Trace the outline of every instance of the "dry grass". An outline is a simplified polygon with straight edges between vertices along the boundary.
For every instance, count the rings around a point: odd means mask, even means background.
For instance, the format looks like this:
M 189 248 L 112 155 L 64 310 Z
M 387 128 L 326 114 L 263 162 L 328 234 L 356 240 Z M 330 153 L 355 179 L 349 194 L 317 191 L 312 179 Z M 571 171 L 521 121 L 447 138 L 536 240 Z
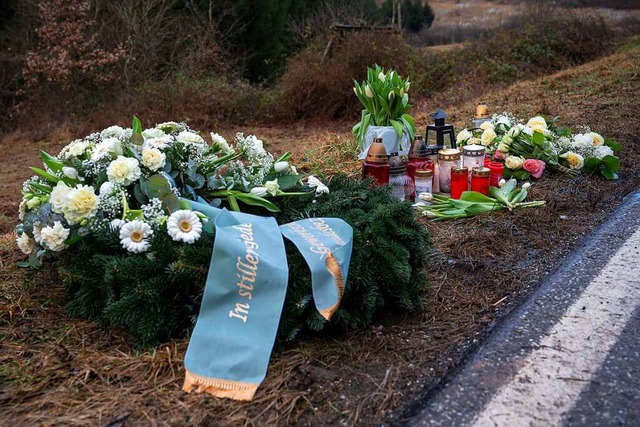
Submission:
M 18 425 L 116 425 L 119 419 L 129 425 L 294 425 L 376 424 L 386 420 L 397 421 L 411 413 L 411 404 L 436 384 L 476 346 L 491 325 L 531 292 L 560 259 L 609 215 L 624 195 L 636 189 L 640 177 L 639 75 L 640 45 L 637 38 L 625 51 L 576 68 L 486 94 L 484 98 L 494 111 L 509 110 L 521 116 L 541 112 L 562 116 L 563 124 L 591 124 L 592 128 L 623 143 L 621 180 L 612 183 L 596 178 L 548 176 L 532 187 L 531 198 L 548 200 L 546 208 L 507 212 L 458 221 L 426 224 L 434 238 L 433 263 L 428 272 L 433 288 L 425 297 L 425 310 L 411 315 L 392 311 L 366 330 L 333 338 L 307 337 L 283 353 L 273 356 L 265 382 L 253 402 L 243 404 L 180 391 L 186 340 L 177 340 L 140 354 L 128 346 L 124 332 L 64 317 L 64 290 L 53 272 L 32 276 L 14 265 L 19 256 L 12 244 L 13 236 L 9 231 L 14 221 L 21 179 L 27 176 L 26 165 L 37 163 L 37 148 L 55 149 L 55 144 L 31 143 L 18 147 L 17 141 L 0 142 L 0 180 L 2 188 L 0 255 L 0 397 L 4 423 Z M 357 175 L 359 166 L 352 158 L 354 147 L 349 138 L 350 123 L 301 123 L 282 128 L 259 127 L 245 130 L 263 136 L 267 145 L 280 151 L 291 150 L 307 170 L 343 170 Z M 455 105 L 443 103 L 457 128 L 465 125 L 474 112 L 475 98 Z M 423 131 L 429 110 L 417 110 L 418 123 Z M 284 134 L 288 140 L 277 143 Z M 226 137 L 233 132 L 222 129 Z

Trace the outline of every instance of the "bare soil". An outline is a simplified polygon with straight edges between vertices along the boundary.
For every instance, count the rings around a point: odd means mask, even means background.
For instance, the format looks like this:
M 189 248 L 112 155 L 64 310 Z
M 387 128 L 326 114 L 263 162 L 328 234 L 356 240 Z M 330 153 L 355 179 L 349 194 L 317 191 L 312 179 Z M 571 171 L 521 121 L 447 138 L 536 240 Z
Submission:
M 536 288 L 564 257 L 615 210 L 621 199 L 640 185 L 640 98 L 640 44 L 637 39 L 617 54 L 537 80 L 519 83 L 483 97 L 494 112 L 510 111 L 523 118 L 539 112 L 560 117 L 562 123 L 575 127 L 585 125 L 623 144 L 621 179 L 612 182 L 596 177 L 569 178 L 549 173 L 532 187 L 530 200 L 547 200 L 545 208 L 491 214 L 467 220 L 433 223 L 425 221 L 434 242 L 431 267 L 426 272 L 432 284 L 425 296 L 424 310 L 416 313 L 400 313 L 389 307 L 385 315 L 367 329 L 337 337 L 307 337 L 272 358 L 267 377 L 252 403 L 241 403 L 181 392 L 186 339 L 169 342 L 144 353 L 131 348 L 123 331 L 67 318 L 63 310 L 64 290 L 52 264 L 37 276 L 14 265 L 22 257 L 12 242 L 21 182 L 30 175 L 28 165 L 38 165 L 37 150 L 56 151 L 74 137 L 61 131 L 59 142 L 24 141 L 17 133 L 0 141 L 0 402 L 3 408 L 2 421 L 8 425 L 291 425 L 381 424 L 402 423 L 419 407 L 420 401 L 473 351 L 496 323 Z M 340 162 L 335 159 L 349 158 L 348 140 L 351 123 L 299 123 L 280 128 L 258 127 L 244 130 L 263 137 L 269 147 L 278 151 L 292 150 L 298 159 L 323 168 L 358 173 L 357 161 Z M 476 99 L 454 105 L 444 105 L 457 129 L 470 125 Z M 422 131 L 434 105 L 425 105 L 414 113 Z M 321 155 L 328 158 L 318 162 L 312 158 Z M 234 130 L 221 130 L 229 138 Z

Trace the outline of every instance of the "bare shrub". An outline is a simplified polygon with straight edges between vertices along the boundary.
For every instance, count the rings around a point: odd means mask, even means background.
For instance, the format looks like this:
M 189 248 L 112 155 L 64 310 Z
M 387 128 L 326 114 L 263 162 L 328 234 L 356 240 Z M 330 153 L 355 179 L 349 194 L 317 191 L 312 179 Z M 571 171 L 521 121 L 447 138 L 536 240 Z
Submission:
M 91 6 L 87 0 L 50 0 L 39 3 L 41 24 L 36 30 L 39 40 L 37 47 L 26 54 L 23 75 L 27 90 L 43 84 L 55 85 L 65 91 L 75 86 L 97 84 L 113 81 L 116 77 L 115 65 L 125 57 L 125 51 L 122 43 L 111 50 L 100 46 L 96 29 L 96 21 L 89 16 Z
M 317 116 L 337 118 L 355 114 L 361 109 L 357 99 L 353 92 L 353 79 L 364 79 L 367 67 L 376 64 L 389 68 L 396 68 L 401 75 L 406 75 L 409 63 L 415 60 L 416 55 L 399 34 L 363 31 L 345 34 L 342 39 L 336 42 L 331 54 L 323 64 L 322 59 L 326 40 L 319 40 L 290 60 L 281 81 L 283 99 L 279 104 L 283 116 L 294 118 Z

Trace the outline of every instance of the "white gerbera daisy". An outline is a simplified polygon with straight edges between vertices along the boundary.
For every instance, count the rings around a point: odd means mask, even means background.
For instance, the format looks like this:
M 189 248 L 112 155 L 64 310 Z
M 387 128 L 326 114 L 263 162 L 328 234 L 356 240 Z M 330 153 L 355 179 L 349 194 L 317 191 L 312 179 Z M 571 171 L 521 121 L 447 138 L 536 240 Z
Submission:
M 178 210 L 170 215 L 169 219 L 167 221 L 167 229 L 168 233 L 174 241 L 182 241 L 191 244 L 200 238 L 202 231 L 202 224 L 199 218 L 194 212 L 187 210 Z
M 153 233 L 153 231 L 149 225 L 145 222 L 140 220 L 133 220 L 122 225 L 119 236 L 121 245 L 130 252 L 139 253 L 147 251 L 151 245 L 148 239 Z

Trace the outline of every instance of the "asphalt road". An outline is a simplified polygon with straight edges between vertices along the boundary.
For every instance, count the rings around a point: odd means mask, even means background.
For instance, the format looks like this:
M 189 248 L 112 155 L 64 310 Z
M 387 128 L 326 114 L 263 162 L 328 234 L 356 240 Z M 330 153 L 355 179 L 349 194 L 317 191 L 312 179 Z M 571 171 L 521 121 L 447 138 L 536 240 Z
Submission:
M 571 255 L 534 295 L 507 317 L 475 355 L 434 395 L 425 402 L 422 411 L 407 423 L 414 426 L 640 426 L 640 192 L 627 198 L 607 223 L 600 227 L 589 240 Z

